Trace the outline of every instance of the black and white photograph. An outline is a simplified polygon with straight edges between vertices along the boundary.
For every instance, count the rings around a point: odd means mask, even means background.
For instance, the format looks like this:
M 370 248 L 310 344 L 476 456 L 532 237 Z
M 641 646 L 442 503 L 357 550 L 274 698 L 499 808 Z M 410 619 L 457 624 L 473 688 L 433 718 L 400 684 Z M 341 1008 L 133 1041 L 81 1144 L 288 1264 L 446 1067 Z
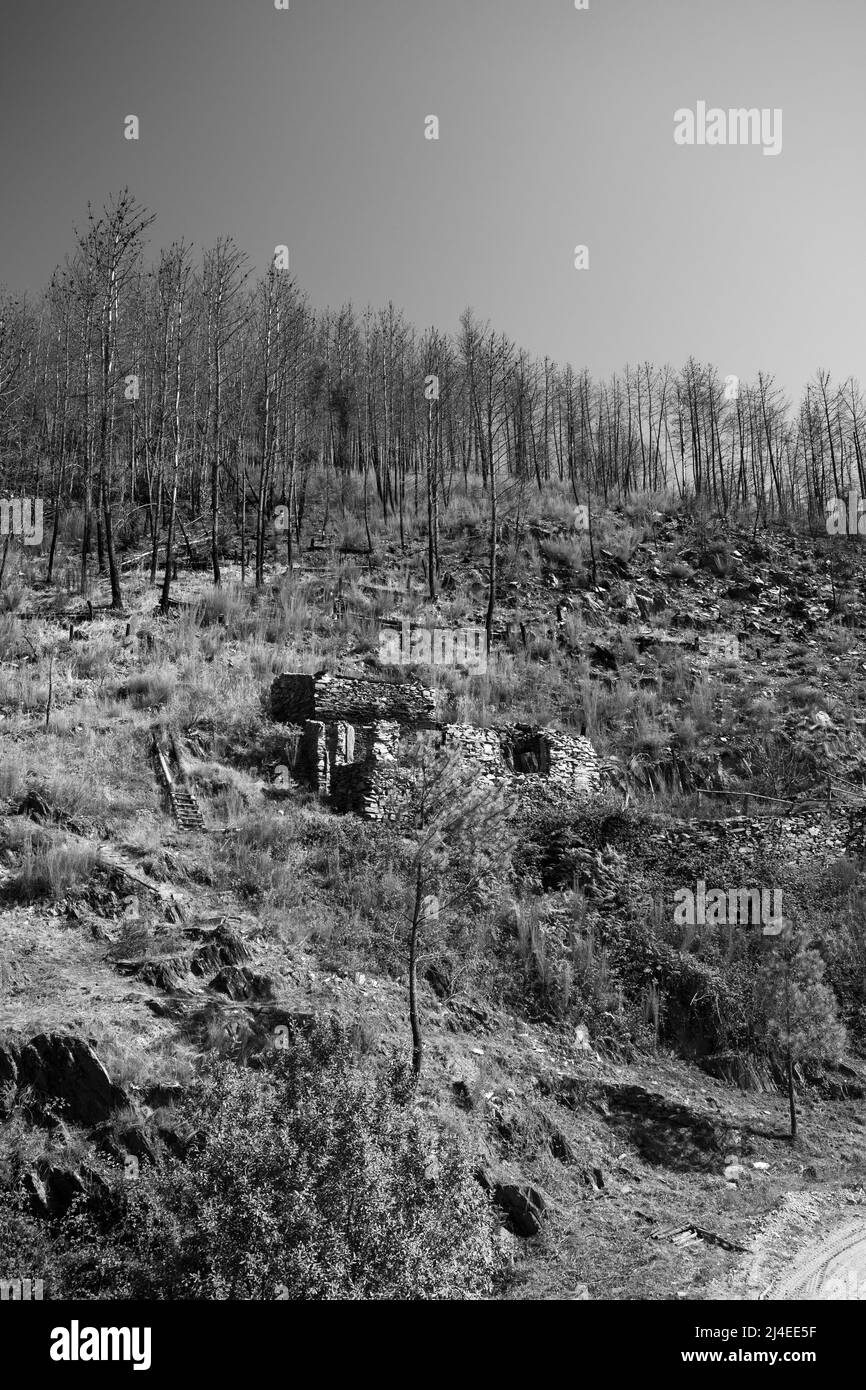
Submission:
M 687 1364 L 806 1364 L 825 1376 L 857 1326 L 845 1304 L 866 1299 L 866 6 L 845 0 L 3 0 L 0 55 L 0 1328 L 29 1374 L 227 1372 L 230 1347 L 255 1345 L 263 1361 L 306 1335 L 300 1303 L 575 1303 L 568 1330 L 600 1337 L 608 1367 L 664 1376 Z M 472 1335 L 513 1347 L 509 1326 Z

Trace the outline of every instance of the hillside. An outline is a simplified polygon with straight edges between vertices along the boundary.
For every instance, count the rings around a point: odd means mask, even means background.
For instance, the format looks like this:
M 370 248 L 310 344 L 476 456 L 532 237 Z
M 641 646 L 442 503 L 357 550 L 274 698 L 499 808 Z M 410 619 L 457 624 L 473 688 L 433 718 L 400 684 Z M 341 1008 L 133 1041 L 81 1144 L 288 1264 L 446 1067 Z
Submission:
M 508 855 L 491 860 L 471 897 L 449 906 L 448 873 L 461 878 L 471 836 L 456 818 L 445 822 L 440 911 L 426 933 L 416 978 L 425 1057 L 410 1104 L 434 1132 L 454 1139 L 484 1203 L 496 1247 L 487 1297 L 649 1299 L 773 1296 L 786 1260 L 840 1222 L 865 1219 L 866 971 L 862 821 L 866 741 L 862 542 L 817 534 L 793 520 L 761 526 L 657 494 L 595 511 L 591 538 L 575 524 L 573 499 L 552 483 L 503 516 L 488 669 L 381 665 L 378 627 L 389 616 L 450 630 L 487 621 L 487 531 L 481 491 L 453 497 L 441 516 L 438 597 L 430 598 L 427 528 L 415 519 L 403 539 L 377 518 L 368 547 L 358 539 L 359 484 L 347 477 L 339 503 L 315 485 L 289 569 L 272 536 L 258 589 L 241 580 L 237 533 L 226 533 L 220 588 L 182 552 L 166 613 L 134 535 L 125 537 L 123 610 L 112 609 L 108 578 L 97 574 L 77 593 L 75 517 L 61 531 L 59 581 L 46 585 L 44 554 L 11 549 L 0 593 L 0 1100 L 4 1115 L 0 1166 L 8 1231 L 46 1270 L 46 1287 L 111 1298 L 113 1277 L 56 1258 L 71 1249 L 77 1209 L 110 1232 L 131 1186 L 199 1151 L 186 1106 L 205 1058 L 221 1057 L 255 1075 L 263 1053 L 294 1048 L 318 1020 L 338 1020 L 364 1076 L 412 1056 L 408 987 L 414 832 L 410 824 L 335 813 L 292 762 L 301 732 L 272 717 L 271 686 L 285 672 L 419 681 L 433 692 L 438 727 L 521 728 L 588 739 L 598 759 L 593 791 L 560 798 L 529 762 L 521 799 L 502 810 Z M 837 1033 L 813 1029 L 793 1060 L 799 1137 L 791 1142 L 784 1059 L 757 986 L 775 944 L 754 922 L 684 931 L 674 905 L 698 887 L 777 892 L 812 973 L 801 980 L 806 1013 L 832 1006 Z

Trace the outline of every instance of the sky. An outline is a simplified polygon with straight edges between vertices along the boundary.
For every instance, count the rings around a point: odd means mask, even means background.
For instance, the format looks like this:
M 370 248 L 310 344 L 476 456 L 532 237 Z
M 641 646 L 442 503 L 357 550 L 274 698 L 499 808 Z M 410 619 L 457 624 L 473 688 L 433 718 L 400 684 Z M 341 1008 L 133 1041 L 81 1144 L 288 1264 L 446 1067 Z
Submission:
M 865 0 L 590 0 L 583 11 L 570 0 L 290 0 L 286 11 L 264 0 L 5 0 L 0 48 L 0 285 L 35 294 L 67 253 L 88 209 L 126 185 L 157 218 L 149 234 L 151 251 L 182 237 L 202 248 L 229 234 L 263 272 L 279 244 L 289 246 L 291 270 L 316 307 L 395 303 L 415 325 L 453 331 L 466 305 L 533 353 L 603 375 L 644 360 L 681 366 L 690 354 L 746 381 L 763 369 L 796 398 L 818 367 L 866 382 L 866 175 Z M 674 112 L 707 107 L 782 110 L 782 149 L 773 157 L 757 145 L 676 145 Z M 139 140 L 124 139 L 125 117 L 139 116 Z M 577 245 L 589 247 L 588 269 L 574 268 Z M 430 115 L 439 118 L 439 140 L 424 138 Z

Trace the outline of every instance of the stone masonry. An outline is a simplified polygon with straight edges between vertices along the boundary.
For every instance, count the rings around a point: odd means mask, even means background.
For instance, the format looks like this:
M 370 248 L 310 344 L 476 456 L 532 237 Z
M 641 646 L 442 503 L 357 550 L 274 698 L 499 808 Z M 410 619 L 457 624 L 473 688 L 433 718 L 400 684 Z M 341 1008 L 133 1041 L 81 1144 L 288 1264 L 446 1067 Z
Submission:
M 429 730 L 436 747 L 460 752 L 480 784 L 510 786 L 522 804 L 542 793 L 564 803 L 595 797 L 602 785 L 600 762 L 589 738 L 515 724 L 490 727 L 436 723 L 434 693 L 415 682 L 395 684 L 364 678 L 323 676 L 283 675 L 272 684 L 271 701 L 275 719 L 296 725 L 297 756 L 288 759 L 297 775 L 340 812 L 350 812 L 371 820 L 397 820 L 411 793 L 411 777 L 401 766 L 401 741 L 415 728 Z M 715 820 L 663 822 L 663 837 L 689 846 L 698 860 L 715 845 L 723 846 L 745 865 L 753 865 L 768 854 L 786 864 L 816 871 L 846 854 L 866 855 L 866 807 L 842 817 L 836 808 L 769 817 L 730 816 Z
M 401 742 L 408 728 L 431 730 L 436 748 L 457 752 L 481 784 L 510 786 L 521 800 L 543 791 L 564 800 L 596 794 L 601 783 L 598 757 L 588 738 L 518 725 L 483 728 L 465 724 L 441 725 L 433 721 L 434 699 L 432 692 L 413 682 L 398 685 L 361 678 L 283 675 L 273 683 L 271 701 L 275 719 L 301 726 L 297 757 L 293 761 L 295 772 L 339 812 L 352 812 L 370 820 L 397 820 L 411 795 L 412 778 L 401 765 Z
M 591 795 L 599 790 L 601 782 L 598 757 L 589 739 L 552 730 L 537 730 L 525 725 L 501 726 L 482 728 L 466 724 L 444 726 L 442 740 L 443 747 L 457 749 L 476 771 L 479 778 L 493 784 L 512 783 L 517 789 L 535 787 L 543 783 L 552 790 L 566 795 L 579 794 Z
M 282 675 L 274 681 L 271 690 L 271 714 L 277 722 L 303 724 L 308 720 L 318 720 L 327 723 L 343 720 L 353 724 L 370 724 L 378 720 L 391 720 L 420 727 L 431 727 L 434 721 L 435 699 L 433 692 L 416 681 L 392 683 L 367 677 L 345 677 L 322 673 L 313 676 L 294 674 Z
M 365 741 L 365 753 L 357 761 L 333 767 L 331 783 L 331 805 L 336 812 L 354 813 L 368 820 L 397 820 L 411 790 L 411 779 L 400 769 L 399 750 L 401 726 L 393 722 L 380 721 L 364 732 L 368 737 Z

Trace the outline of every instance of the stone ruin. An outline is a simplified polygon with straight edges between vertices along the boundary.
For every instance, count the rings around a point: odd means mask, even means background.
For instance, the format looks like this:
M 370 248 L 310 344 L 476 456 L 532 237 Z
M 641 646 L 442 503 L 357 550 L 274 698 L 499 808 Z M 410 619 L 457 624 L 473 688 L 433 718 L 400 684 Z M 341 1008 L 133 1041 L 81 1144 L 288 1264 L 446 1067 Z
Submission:
M 295 674 L 282 675 L 273 682 L 271 693 L 271 708 L 274 721 L 302 725 L 308 721 L 318 721 L 329 724 L 342 720 L 354 724 L 371 724 L 378 720 L 392 720 L 421 727 L 431 727 L 435 720 L 435 695 L 418 681 L 394 683 L 367 677 L 345 677 L 319 672 L 314 676 Z
M 289 765 L 296 779 L 305 782 L 338 812 L 351 812 L 370 820 L 399 820 L 412 792 L 412 777 L 401 763 L 401 748 L 412 731 L 428 731 L 434 748 L 457 752 L 480 785 L 509 786 L 523 804 L 527 798 L 553 796 L 562 801 L 591 796 L 601 788 L 599 757 L 586 737 L 517 724 L 484 728 L 466 724 L 444 724 L 435 719 L 435 693 L 417 682 L 393 683 L 362 677 L 283 675 L 272 684 L 271 705 L 274 720 L 298 726 L 289 745 Z
M 600 759 L 588 737 L 516 724 L 486 727 L 437 721 L 435 692 L 416 681 L 394 683 L 370 677 L 280 675 L 270 690 L 273 719 L 295 726 L 288 740 L 288 762 L 294 776 L 314 789 L 336 812 L 351 812 L 366 819 L 400 821 L 411 796 L 412 780 L 400 755 L 414 731 L 426 731 L 435 749 L 458 750 L 478 785 L 505 786 L 517 794 L 519 806 L 553 798 L 558 805 L 585 802 L 602 790 Z M 814 876 L 843 855 L 866 856 L 866 809 L 863 805 L 840 815 L 840 808 L 802 810 L 783 816 L 730 816 L 692 821 L 653 818 L 644 827 L 646 846 L 662 863 L 673 845 L 679 858 L 691 859 L 698 877 L 703 863 L 723 846 L 750 873 L 768 856 Z M 618 837 L 609 826 L 606 834 L 615 849 Z
M 542 731 L 526 725 L 479 727 L 467 724 L 444 725 L 441 732 L 441 747 L 458 751 L 474 770 L 479 781 L 494 785 L 503 783 L 513 785 L 517 790 L 536 791 L 542 787 L 565 798 L 575 795 L 589 796 L 599 792 L 601 784 L 599 760 L 591 741 L 582 735 L 571 735 L 548 729 Z

